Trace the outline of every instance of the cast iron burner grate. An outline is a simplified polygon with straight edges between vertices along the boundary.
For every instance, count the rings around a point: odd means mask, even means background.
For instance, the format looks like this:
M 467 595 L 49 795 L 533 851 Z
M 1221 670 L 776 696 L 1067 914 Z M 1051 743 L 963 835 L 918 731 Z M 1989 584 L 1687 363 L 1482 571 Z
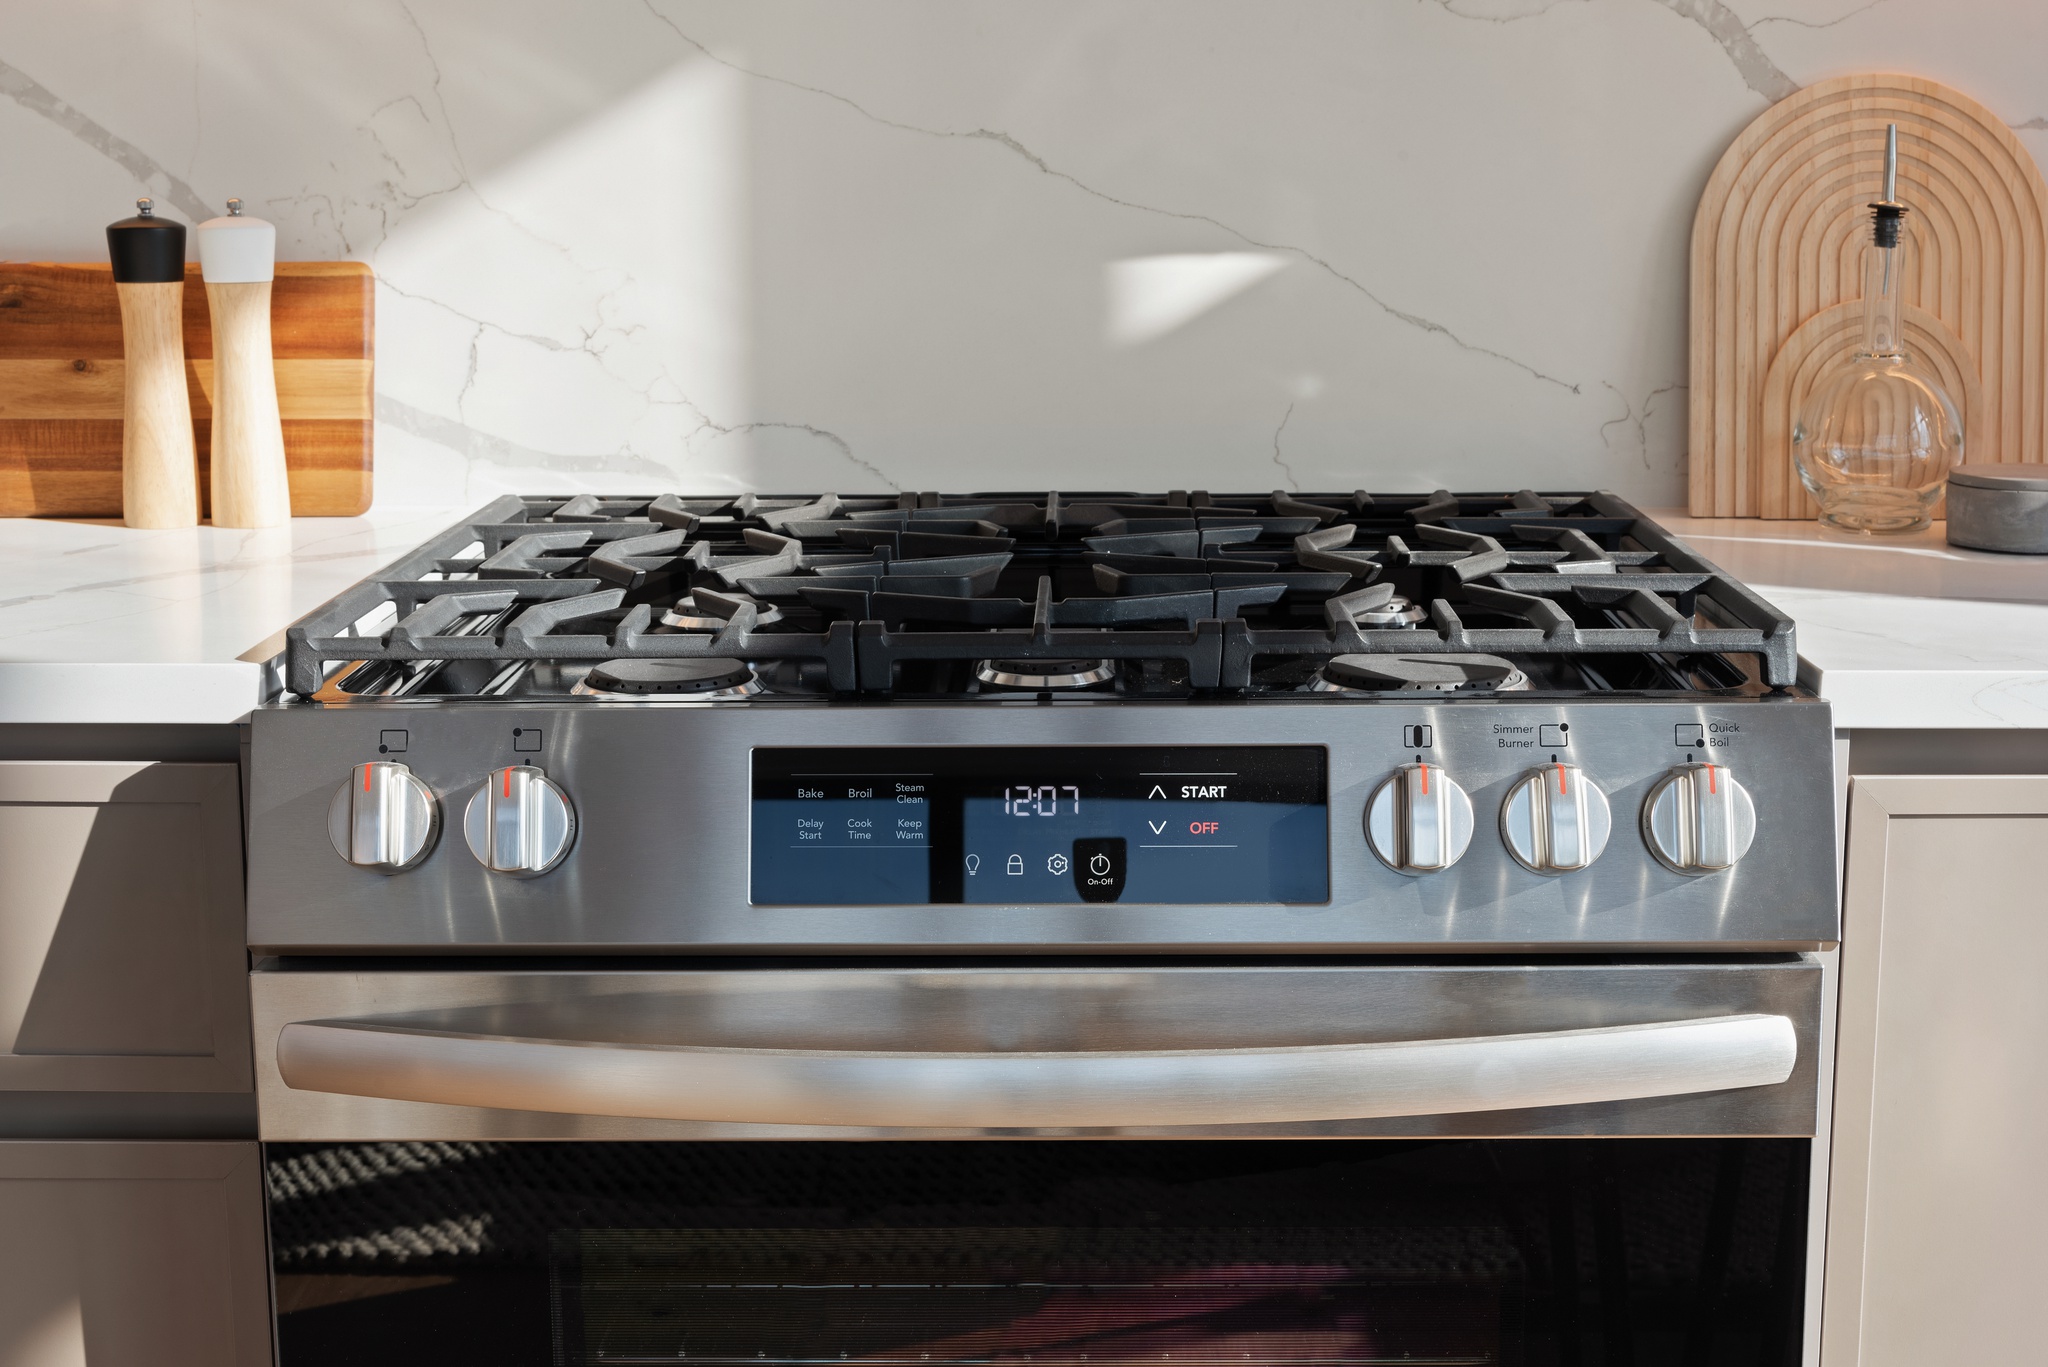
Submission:
M 1343 696 L 1312 687 L 1323 665 L 1339 655 L 1506 656 L 1547 691 L 1699 691 L 1796 682 L 1793 622 L 1619 498 L 1607 493 L 1541 495 L 1527 490 L 1505 495 L 1026 494 L 775 497 L 503 497 L 304 618 L 288 631 L 286 688 L 305 698 L 562 695 L 602 661 L 744 660 L 762 681 L 755 702 L 789 696 L 942 696 L 980 691 L 983 662 L 1102 662 L 1117 688 L 1178 694 Z M 1755 660 L 1748 674 L 1726 657 Z

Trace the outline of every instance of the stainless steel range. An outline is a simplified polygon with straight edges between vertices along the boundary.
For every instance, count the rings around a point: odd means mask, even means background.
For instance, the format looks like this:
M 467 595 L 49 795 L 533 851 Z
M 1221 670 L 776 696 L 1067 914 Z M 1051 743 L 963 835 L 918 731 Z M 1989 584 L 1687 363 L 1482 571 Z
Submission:
M 501 499 L 291 628 L 287 701 L 257 713 L 251 734 L 250 923 L 259 1080 L 287 1367 L 341 1342 L 390 1362 L 424 1306 L 516 1361 L 494 1287 L 553 1287 L 520 1341 L 543 1360 L 1231 1361 L 1796 1361 L 1806 1342 L 1808 1150 L 1821 1102 L 1822 950 L 1838 939 L 1829 709 L 1797 687 L 1792 623 L 1612 495 L 1452 496 L 1142 494 Z M 952 1173 L 960 1201 L 894 1187 L 841 1139 L 915 1140 L 902 1161 Z M 1330 1198 L 1241 1228 L 1258 1189 L 1322 1164 Z M 1064 1138 L 1028 1200 L 992 1139 Z M 1200 1151 L 1189 1140 L 1232 1140 L 1207 1196 L 1159 1194 Z M 1181 1211 L 1145 1236 L 1096 1236 L 1128 1200 Z M 848 1174 L 840 1197 L 791 1195 L 825 1165 Z M 1415 1204 L 1403 1236 L 1374 1234 L 1396 1189 Z M 1275 1139 L 1371 1139 L 1305 1151 Z

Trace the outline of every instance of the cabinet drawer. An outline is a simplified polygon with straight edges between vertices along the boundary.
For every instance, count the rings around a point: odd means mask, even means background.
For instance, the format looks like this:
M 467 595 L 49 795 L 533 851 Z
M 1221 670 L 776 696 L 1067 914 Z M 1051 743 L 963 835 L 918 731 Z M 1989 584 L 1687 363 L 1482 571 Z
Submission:
M 2042 989 L 2048 926 L 2041 913 L 2041 850 L 2048 837 L 2048 778 L 2015 774 L 1856 777 L 1851 796 L 1829 1204 L 1823 1367 L 1916 1367 L 1927 1362 L 2002 1363 L 2041 1360 L 2042 1338 L 2035 1298 L 2048 1270 L 2048 1188 L 2040 1177 L 2048 1132 L 2048 999 Z
M 71 762 L 0 762 L 0 1091 L 245 1092 L 250 1090 L 238 777 L 235 765 Z
M 259 1147 L 250 1143 L 0 1142 L 0 1330 L 0 1363 L 53 1367 L 83 1367 L 89 1363 L 149 1363 L 157 1367 L 265 1367 L 271 1362 Z

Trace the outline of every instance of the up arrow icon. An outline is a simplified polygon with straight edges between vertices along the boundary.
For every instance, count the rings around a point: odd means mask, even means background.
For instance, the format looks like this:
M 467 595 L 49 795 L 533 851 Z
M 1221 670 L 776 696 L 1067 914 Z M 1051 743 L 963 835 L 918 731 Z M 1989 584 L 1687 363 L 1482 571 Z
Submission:
M 1155 784 L 1147 796 L 1147 800 L 1154 798 L 1164 798 L 1165 795 L 1161 786 Z

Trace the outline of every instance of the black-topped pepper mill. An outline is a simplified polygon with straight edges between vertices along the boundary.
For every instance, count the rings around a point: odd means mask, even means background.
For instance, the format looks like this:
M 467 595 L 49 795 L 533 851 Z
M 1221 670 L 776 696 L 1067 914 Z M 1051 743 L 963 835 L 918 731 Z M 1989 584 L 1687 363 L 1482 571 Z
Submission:
M 150 198 L 137 200 L 137 216 L 110 224 L 106 232 L 123 325 L 125 385 L 123 439 L 123 508 L 126 525 L 138 528 L 177 528 L 197 525 L 199 513 L 196 450 L 185 372 L 182 323 L 186 236 L 185 225 L 156 217 Z

